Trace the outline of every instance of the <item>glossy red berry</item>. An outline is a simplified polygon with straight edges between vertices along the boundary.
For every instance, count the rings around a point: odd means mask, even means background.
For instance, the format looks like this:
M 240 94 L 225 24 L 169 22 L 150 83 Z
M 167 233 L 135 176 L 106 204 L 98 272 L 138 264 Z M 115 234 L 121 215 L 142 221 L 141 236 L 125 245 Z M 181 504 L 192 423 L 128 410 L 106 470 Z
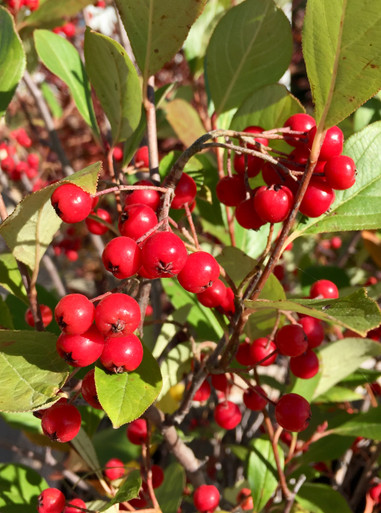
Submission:
M 113 148 L 113 157 L 115 161 L 119 162 L 123 160 L 123 151 L 121 147 L 117 146 Z
M 266 394 L 264 390 L 259 386 L 257 385 L 252 388 L 246 390 L 243 395 L 243 402 L 247 408 L 253 411 L 259 411 L 265 408 L 268 402 L 266 398 Z
M 142 264 L 146 272 L 153 278 L 159 278 L 172 277 L 176 275 L 181 271 L 185 264 L 188 256 L 186 248 L 182 240 L 176 234 L 169 232 L 157 232 L 149 237 L 142 248 Z
M 145 419 L 139 419 L 135 420 L 128 425 L 126 432 L 127 437 L 130 442 L 136 445 L 141 445 L 145 443 L 148 439 L 148 434 L 147 423 Z
M 38 504 L 37 509 L 38 513 L 62 513 L 65 506 L 65 497 L 63 493 L 59 489 L 55 488 L 47 488 L 41 492 L 41 493 L 38 497 Z
M 317 179 L 312 179 L 308 186 L 300 206 L 300 212 L 305 215 L 312 218 L 320 216 L 328 210 L 335 199 L 335 195 L 333 189 L 328 184 L 321 180 Z
M 308 133 L 312 128 L 316 126 L 315 119 L 311 116 L 307 114 L 303 113 L 298 113 L 289 117 L 286 121 L 283 126 L 288 127 L 293 131 L 306 132 L 305 136 L 291 135 L 285 134 L 285 141 L 292 146 L 298 146 L 302 144 L 307 144 L 308 140 Z
M 85 513 L 82 511 L 87 509 L 87 507 L 85 503 L 82 499 L 79 498 L 71 499 L 63 511 L 63 513 Z
M 39 163 L 39 157 L 37 154 L 31 153 L 27 155 L 27 162 L 29 166 L 33 168 L 38 169 Z
M 321 297 L 329 299 L 334 299 L 339 297 L 339 292 L 337 287 L 332 281 L 323 279 L 317 281 L 313 283 L 310 289 L 310 298 L 314 298 Z
M 369 494 L 370 496 L 376 504 L 380 504 L 381 502 L 381 485 L 380 483 L 373 486 L 369 489 Z
M 135 165 L 136 168 L 149 168 L 149 153 L 148 146 L 144 145 L 137 150 L 134 157 Z
M 106 337 L 117 334 L 124 334 L 133 333 L 140 324 L 141 316 L 140 308 L 136 300 L 126 294 L 118 293 L 113 293 L 101 300 L 95 310 L 95 323 L 100 332 Z
M 121 235 L 128 237 L 136 241 L 142 237 L 157 225 L 158 221 L 155 211 L 147 205 L 141 204 L 132 204 L 125 207 L 120 217 L 118 225 Z
M 133 334 L 126 334 L 126 335 L 110 337 L 106 341 L 100 360 L 104 367 L 111 372 L 118 374 L 124 372 L 131 372 L 138 368 L 143 358 L 143 347 L 138 337 Z
M 315 318 L 308 316 L 300 318 L 299 323 L 302 325 L 303 329 L 307 336 L 308 343 L 308 347 L 311 349 L 319 346 L 322 342 L 324 338 L 324 329 L 323 325 L 321 321 Z
M 40 310 L 43 324 L 44 327 L 48 326 L 51 322 L 53 318 L 53 314 L 52 311 L 49 306 L 41 304 L 40 306 Z M 35 325 L 33 316 L 30 308 L 28 308 L 25 313 L 25 320 L 29 326 L 34 327 Z
M 103 235 L 109 230 L 108 226 L 104 224 L 99 221 L 89 218 L 85 218 L 85 223 L 90 233 L 97 235 Z M 98 217 L 104 221 L 110 224 L 112 223 L 112 219 L 110 213 L 103 209 L 99 208 L 92 211 L 90 214 Z
M 217 507 L 219 503 L 220 499 L 220 494 L 217 488 L 213 485 L 201 485 L 196 489 L 194 493 L 193 500 L 195 506 L 198 511 L 202 513 L 212 513 Z
M 187 174 L 183 172 L 180 179 L 175 188 L 175 192 L 173 200 L 171 204 L 171 208 L 176 209 L 183 208 L 186 203 L 191 204 L 194 200 L 196 196 L 197 192 L 197 187 L 195 182 L 192 177 Z
M 120 459 L 116 458 L 111 458 L 113 459 L 108 460 L 105 466 L 104 475 L 110 480 L 114 480 L 122 478 L 125 475 L 126 471 L 124 465 L 124 464 Z
M 163 470 L 159 465 L 153 464 L 151 468 L 152 487 L 155 489 L 159 487 L 160 487 L 164 480 L 164 474 Z
M 51 203 L 57 214 L 65 223 L 76 223 L 85 219 L 90 214 L 92 207 L 92 199 L 89 193 L 73 183 L 64 183 L 56 188 L 51 197 Z
M 258 157 L 255 157 L 251 155 L 242 153 L 236 153 L 234 157 L 233 164 L 234 170 L 240 175 L 244 175 L 246 168 L 247 170 L 247 175 L 250 179 L 258 175 L 263 165 L 264 161 Z
M 233 429 L 239 424 L 242 418 L 241 412 L 237 404 L 227 400 L 217 404 L 214 411 L 214 417 L 217 424 L 224 429 L 228 430 Z
M 226 176 L 219 181 L 216 186 L 216 194 L 219 201 L 225 205 L 230 206 L 236 206 L 240 203 L 245 200 L 246 196 L 246 188 L 243 175 Z
M 239 204 L 236 208 L 235 214 L 236 220 L 240 226 L 244 227 L 242 228 L 257 230 L 265 224 L 255 209 L 253 200 L 252 196 Z
M 61 27 L 61 31 L 69 38 L 74 37 L 74 36 L 76 33 L 76 28 L 75 24 L 71 22 L 67 22 Z
M 9 175 L 15 170 L 16 164 L 14 160 L 11 156 L 6 156 L 8 157 L 3 158 L 0 163 L 2 170 Z
M 75 367 L 85 367 L 92 364 L 101 356 L 105 343 L 103 335 L 98 330 L 95 326 L 91 326 L 84 334 L 69 334 L 63 333 L 57 338 L 56 348 L 58 353 L 66 362 Z
M 328 159 L 324 167 L 325 178 L 329 186 L 336 190 L 347 190 L 355 184 L 356 176 L 356 166 L 354 162 L 349 156 L 341 155 Z
M 54 441 L 57 441 L 63 443 L 70 441 L 78 434 L 81 426 L 81 415 L 77 408 L 71 404 L 60 404 L 58 405 L 54 405 L 45 411 L 41 420 L 41 424 L 44 434 Z
M 221 280 L 217 279 L 213 284 L 204 291 L 197 294 L 197 298 L 200 303 L 204 306 L 210 308 L 214 308 L 220 306 L 225 298 L 226 294 L 226 287 Z
M 91 326 L 94 320 L 95 308 L 92 302 L 87 297 L 82 294 L 76 293 L 65 295 L 55 307 L 54 313 L 55 319 L 62 331 L 68 334 L 81 334 L 87 331 Z
M 307 400 L 303 397 L 294 393 L 290 393 L 282 396 L 279 400 L 275 408 L 275 416 L 278 424 L 288 431 L 299 432 L 307 428 L 311 417 L 311 409 Z
M 317 356 L 313 350 L 308 349 L 301 355 L 290 359 L 290 369 L 293 374 L 297 377 L 304 379 L 309 379 L 316 375 L 319 370 L 319 361 Z
M 265 222 L 274 223 L 281 222 L 285 220 L 293 204 L 293 196 L 290 190 L 286 186 L 278 185 L 267 186 L 259 187 L 254 196 L 254 207 L 260 218 Z
M 212 374 L 211 377 L 211 383 L 212 385 L 215 389 L 224 393 L 227 393 L 230 387 L 229 381 L 226 374 Z
M 339 127 L 333 126 L 327 130 L 326 134 L 324 138 L 319 157 L 319 160 L 326 161 L 331 158 L 338 156 L 342 153 L 343 149 L 343 145 L 344 139 L 343 133 Z M 308 137 L 308 145 L 311 149 L 316 132 L 316 126 L 310 130 Z
M 211 394 L 211 387 L 208 381 L 206 380 L 205 379 L 197 390 L 194 395 L 193 400 L 196 401 L 202 402 L 208 400 Z
M 302 354 L 307 350 L 308 346 L 308 340 L 306 335 L 302 327 L 298 325 L 289 324 L 291 325 L 286 325 L 279 329 L 276 335 L 275 342 L 278 350 L 280 354 L 287 356 L 294 357 L 298 356 Z
M 103 409 L 99 401 L 96 389 L 94 374 L 94 369 L 91 369 L 84 377 L 82 381 L 81 390 L 82 395 L 85 401 L 95 409 Z
M 275 362 L 277 356 L 276 347 L 275 343 L 266 338 L 262 337 L 254 340 L 253 341 L 250 348 L 251 357 L 255 364 L 258 364 L 262 366 L 268 366 Z
M 251 366 L 256 364 L 254 363 L 256 363 L 251 354 L 251 344 L 247 342 L 242 342 L 238 347 L 237 353 L 236 354 L 236 358 L 237 362 L 244 366 Z
M 226 293 L 224 298 L 219 306 L 217 308 L 219 312 L 227 316 L 231 316 L 235 311 L 235 298 L 234 293 L 231 287 L 226 287 Z
M 142 255 L 140 247 L 137 245 L 136 241 L 129 237 L 121 236 L 112 239 L 106 246 L 102 254 L 102 261 L 106 270 L 112 273 L 117 279 L 125 279 L 130 277 L 137 273 L 142 264 Z
M 284 183 L 282 171 L 274 165 L 267 161 L 263 163 L 262 172 L 262 176 L 265 183 L 269 186 Z
M 204 291 L 209 287 L 217 280 L 220 273 L 220 268 L 218 263 L 214 257 L 208 253 L 203 251 L 199 251 L 188 255 L 187 259 L 184 266 L 177 277 L 180 284 L 187 291 L 194 293 L 200 293 Z
M 158 191 L 146 188 L 148 189 L 138 189 L 127 193 L 125 200 L 125 205 L 140 204 L 144 204 L 151 207 L 155 212 L 160 204 L 160 194 Z M 153 186 L 152 182 L 148 180 L 142 180 L 135 183 L 134 185 L 139 186 Z
M 261 134 L 264 130 L 262 127 L 253 125 L 246 127 L 246 128 L 242 131 L 248 134 Z M 264 137 L 260 136 L 254 138 L 256 142 L 261 144 L 265 146 L 268 146 L 268 139 Z M 258 149 L 258 145 L 257 147 L 256 145 L 251 143 L 247 143 L 246 146 L 251 149 Z

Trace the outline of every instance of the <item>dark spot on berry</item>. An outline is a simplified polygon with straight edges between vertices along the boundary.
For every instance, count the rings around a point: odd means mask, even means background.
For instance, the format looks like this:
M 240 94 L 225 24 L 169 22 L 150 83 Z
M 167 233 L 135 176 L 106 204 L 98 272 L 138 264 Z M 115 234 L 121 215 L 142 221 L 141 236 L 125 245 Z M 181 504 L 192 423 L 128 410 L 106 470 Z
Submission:
M 168 274 L 172 276 L 173 275 L 172 268 L 172 262 L 167 262 L 167 263 L 160 260 L 159 260 L 158 264 L 156 267 L 157 271 L 160 273 Z
M 59 326 L 62 329 L 60 330 L 64 330 L 67 326 L 67 323 L 63 321 L 63 316 L 60 316 L 57 321 Z
M 67 352 L 69 353 L 64 353 L 64 360 L 70 364 L 72 364 L 76 362 L 76 361 L 72 356 L 72 352 Z
M 114 333 L 120 333 L 124 331 L 125 327 L 125 322 L 119 319 L 113 324 L 111 324 L 111 332 Z

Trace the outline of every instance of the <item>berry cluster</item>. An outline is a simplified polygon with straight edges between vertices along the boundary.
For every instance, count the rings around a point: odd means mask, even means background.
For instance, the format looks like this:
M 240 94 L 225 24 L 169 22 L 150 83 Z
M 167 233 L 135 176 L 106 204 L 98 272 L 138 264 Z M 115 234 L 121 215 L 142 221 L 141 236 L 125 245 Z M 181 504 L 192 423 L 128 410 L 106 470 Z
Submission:
M 25 7 L 31 11 L 37 10 L 39 6 L 39 0 L 7 0 L 8 8 L 15 12 L 16 12 L 22 8 Z
M 47 488 L 41 492 L 41 493 L 38 497 L 38 504 L 37 509 L 38 513 L 79 513 L 82 511 L 86 510 L 86 505 L 84 501 L 79 498 L 75 498 L 71 500 L 66 504 L 66 500 L 64 495 L 59 489 L 55 488 Z
M 4 142 L 0 143 L 0 166 L 3 172 L 13 181 L 18 182 L 25 176 L 28 180 L 32 180 L 36 178 L 38 174 L 39 164 L 39 157 L 34 153 L 29 153 L 25 150 L 30 149 L 32 142 L 25 130 L 21 128 L 10 133 L 10 136 L 13 142 Z

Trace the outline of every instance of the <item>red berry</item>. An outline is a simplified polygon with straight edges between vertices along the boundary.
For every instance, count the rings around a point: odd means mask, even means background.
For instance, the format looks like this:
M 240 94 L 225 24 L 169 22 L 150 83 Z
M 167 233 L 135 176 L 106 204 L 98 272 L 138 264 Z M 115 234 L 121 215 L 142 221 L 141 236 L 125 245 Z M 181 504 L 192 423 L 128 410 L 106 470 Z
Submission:
M 225 205 L 230 206 L 236 206 L 240 203 L 245 200 L 246 196 L 246 189 L 244 179 L 242 175 L 234 175 L 232 176 L 226 176 L 219 181 L 216 186 L 216 194 L 219 201 Z
M 251 357 L 255 364 L 259 364 L 265 357 L 266 359 L 259 365 L 264 366 L 268 366 L 272 364 L 276 359 L 277 355 L 276 350 L 276 346 L 274 342 L 262 337 L 257 339 L 252 342 L 250 349 Z M 268 355 L 272 354 L 272 356 Z
M 254 206 L 253 198 L 251 197 L 239 203 L 236 209 L 235 214 L 236 220 L 240 226 L 244 227 L 242 228 L 257 230 L 266 223 L 261 219 Z
M 196 489 L 194 493 L 193 500 L 196 509 L 202 513 L 212 513 L 217 507 L 219 503 L 220 499 L 220 494 L 217 488 L 213 485 L 201 485 Z
M 11 134 L 22 147 L 28 148 L 32 145 L 32 141 L 25 130 L 23 128 L 19 128 L 21 129 L 14 130 Z
M 311 116 L 307 114 L 303 113 L 298 113 L 289 117 L 286 121 L 283 126 L 288 127 L 293 131 L 306 132 L 305 136 L 289 135 L 285 134 L 284 137 L 286 142 L 292 146 L 297 146 L 302 145 L 307 143 L 308 139 L 308 133 L 312 128 L 316 126 L 315 119 Z
M 74 36 L 76 32 L 76 28 L 75 24 L 71 22 L 68 22 L 61 27 L 61 31 L 69 38 L 70 38 Z
M 354 162 L 349 156 L 340 155 L 339 156 L 331 158 L 327 161 L 324 167 L 325 178 L 329 186 L 336 190 L 347 190 L 355 184 L 356 176 L 356 166 Z
M 230 430 L 235 428 L 240 422 L 242 418 L 241 412 L 238 406 L 234 403 L 226 400 L 217 404 L 214 411 L 214 417 L 217 424 L 224 429 Z
M 146 145 L 141 147 L 136 151 L 134 158 L 135 164 L 136 169 L 137 168 L 149 168 L 149 153 L 148 146 Z
M 63 333 L 57 338 L 56 348 L 59 355 L 72 366 L 77 367 L 85 367 L 92 364 L 101 356 L 105 342 L 103 336 L 94 325 L 82 334 L 69 334 Z
M 227 316 L 234 314 L 235 310 L 235 304 L 234 302 L 235 298 L 234 293 L 231 287 L 226 287 L 226 293 L 224 298 L 221 303 L 217 308 L 221 313 Z
M 65 223 L 75 223 L 83 220 L 90 214 L 92 207 L 92 199 L 89 193 L 84 190 L 73 183 L 64 183 L 56 188 L 51 197 L 51 203 L 57 214 Z
M 330 244 L 331 248 L 335 250 L 339 249 L 342 245 L 342 241 L 340 237 L 336 236 L 334 237 L 332 237 L 331 241 L 330 239 Z
M 293 374 L 297 377 L 304 379 L 309 379 L 316 375 L 319 370 L 319 361 L 317 355 L 310 349 L 308 349 L 301 355 L 290 359 L 290 369 Z
M 60 404 L 58 405 L 54 405 L 50 408 L 46 410 L 41 419 L 41 424 L 44 434 L 53 440 L 63 443 L 70 441 L 78 434 L 81 424 L 81 416 L 77 408 L 71 404 Z
M 171 208 L 176 209 L 183 208 L 187 202 L 189 206 L 193 202 L 196 196 L 197 192 L 197 187 L 195 181 L 187 174 L 183 172 L 179 181 L 176 186 L 175 190 L 175 194 L 173 200 L 171 204 Z
M 86 296 L 76 293 L 65 295 L 60 301 L 59 301 L 54 310 L 55 319 L 63 332 L 69 334 L 82 334 L 90 328 L 94 320 L 95 308 L 93 304 Z
M 324 329 L 323 325 L 321 321 L 315 318 L 309 316 L 305 316 L 300 319 L 299 323 L 302 325 L 303 329 L 307 336 L 308 343 L 308 347 L 311 349 L 319 346 L 322 342 L 324 338 Z
M 132 443 L 136 445 L 141 445 L 148 440 L 148 436 L 147 423 L 145 419 L 139 419 L 135 420 L 128 425 L 126 432 L 128 440 Z
M 143 347 L 138 337 L 133 334 L 126 334 L 126 335 L 110 337 L 106 341 L 100 360 L 104 367 L 111 372 L 118 374 L 124 372 L 131 372 L 138 368 L 143 358 Z
M 105 269 L 112 273 L 117 279 L 125 279 L 130 277 L 137 273 L 142 264 L 142 256 L 141 249 L 134 240 L 129 237 L 120 236 L 113 239 L 106 245 L 102 255 L 102 259 Z
M 142 248 L 142 264 L 146 272 L 153 278 L 159 278 L 172 277 L 178 274 L 184 266 L 188 256 L 186 248 L 182 240 L 176 234 L 169 232 L 157 232 L 149 237 Z
M 324 213 L 329 209 L 335 198 L 334 192 L 332 188 L 320 179 L 312 179 L 309 184 L 300 206 L 300 212 L 305 215 L 312 218 L 321 216 Z
M 117 146 L 113 148 L 113 157 L 115 161 L 119 162 L 123 160 L 123 150 L 121 147 Z
M 211 383 L 213 387 L 217 390 L 222 392 L 227 393 L 230 387 L 228 379 L 226 374 L 212 374 L 211 377 Z
M 120 216 L 118 225 L 121 235 L 128 237 L 134 240 L 138 240 L 158 224 L 158 220 L 155 211 L 147 205 L 141 204 L 133 204 L 131 205 L 127 205 Z
M 264 186 L 260 187 L 256 192 L 254 196 L 254 207 L 260 218 L 265 222 L 275 223 L 284 221 L 286 218 L 293 204 L 293 196 L 291 192 L 287 187 L 280 185 L 267 186 L 269 187 Z
M 327 130 L 321 149 L 319 157 L 319 160 L 326 161 L 331 158 L 338 156 L 342 153 L 343 149 L 343 145 L 344 139 L 343 132 L 337 126 L 333 126 Z M 308 145 L 311 150 L 312 145 L 316 132 L 316 126 L 310 130 L 308 137 Z
M 236 354 L 236 358 L 237 362 L 244 366 L 251 366 L 256 364 L 254 363 L 256 363 L 251 354 L 251 344 L 247 342 L 242 342 L 238 347 L 237 353 Z
M 111 458 L 105 465 L 104 475 L 110 480 L 120 479 L 121 478 L 125 475 L 126 471 L 124 465 L 124 464 L 120 459 L 116 458 Z
M 262 127 L 258 126 L 248 126 L 242 131 L 248 134 L 254 134 L 261 133 L 265 130 Z M 265 146 L 268 146 L 268 139 L 264 137 L 258 136 L 260 137 L 255 137 L 255 141 Z M 247 143 L 247 148 L 254 149 L 258 149 L 258 148 L 255 144 Z
M 254 506 L 253 502 L 253 498 L 251 494 L 251 490 L 248 488 L 244 488 L 240 490 L 240 491 L 237 495 L 236 499 L 238 504 L 239 504 L 241 509 L 245 511 L 250 510 L 252 510 Z
M 8 157 L 3 158 L 0 163 L 2 170 L 9 175 L 15 170 L 16 164 L 12 157 L 10 156 L 6 156 Z
M 376 484 L 378 485 L 372 486 L 369 490 L 369 494 L 370 496 L 376 504 L 380 504 L 381 502 L 381 484 Z
M 234 169 L 239 175 L 244 175 L 247 166 L 247 176 L 250 178 L 254 177 L 258 175 L 262 167 L 264 162 L 261 158 L 252 156 L 252 155 L 240 153 L 240 154 L 236 153 L 234 157 L 233 163 Z
M 275 342 L 277 347 L 280 354 L 292 357 L 295 357 L 300 355 L 306 351 L 308 347 L 308 340 L 306 335 L 302 327 L 297 325 L 286 325 L 279 329 L 276 335 Z
M 89 218 L 85 218 L 85 223 L 90 233 L 97 235 L 103 235 L 109 230 L 108 226 L 107 226 L 99 221 Z M 110 224 L 112 223 L 112 219 L 110 213 L 103 209 L 99 208 L 89 213 L 90 215 L 94 215 L 98 217 L 104 221 Z
M 52 311 L 49 306 L 41 304 L 40 306 L 40 310 L 42 318 L 43 326 L 45 327 L 49 325 L 53 318 L 53 314 Z M 25 320 L 29 326 L 34 327 L 35 325 L 33 316 L 30 308 L 28 308 L 25 313 Z
M 55 488 L 47 488 L 41 492 L 41 493 L 38 497 L 38 504 L 37 509 L 38 513 L 62 513 L 65 506 L 65 497 L 63 493 L 59 489 Z
M 303 397 L 294 393 L 290 393 L 282 396 L 279 400 L 275 408 L 275 416 L 277 421 L 280 426 L 289 431 L 296 432 L 300 432 L 307 428 L 311 417 L 311 409 L 307 400 Z
M 259 411 L 265 408 L 267 404 L 266 394 L 260 386 L 257 385 L 252 388 L 246 390 L 243 395 L 243 402 L 247 408 L 253 411 Z
M 155 464 L 151 466 L 152 482 L 152 487 L 155 489 L 159 487 L 160 487 L 164 480 L 164 473 L 161 467 Z
M 127 193 L 125 200 L 125 205 L 140 204 L 144 204 L 151 207 L 155 212 L 160 204 L 160 194 L 158 191 L 146 188 L 148 189 L 138 189 Z M 139 186 L 153 186 L 153 182 L 146 180 L 142 180 L 135 183 L 134 185 Z
M 220 268 L 218 263 L 214 257 L 208 253 L 203 251 L 199 251 L 188 255 L 188 256 L 184 266 L 177 277 L 180 284 L 187 291 L 194 293 L 200 293 L 206 290 L 217 280 L 220 273 Z
M 95 381 L 94 376 L 94 369 L 91 369 L 84 377 L 82 381 L 81 390 L 82 395 L 85 401 L 95 409 L 103 409 L 99 401 L 96 389 Z
M 221 280 L 217 279 L 213 284 L 204 291 L 197 294 L 197 298 L 200 303 L 204 306 L 209 308 L 213 308 L 217 307 L 221 305 L 226 296 L 226 287 Z
M 323 279 L 319 280 L 312 284 L 310 291 L 310 298 L 315 298 L 320 296 L 324 298 L 330 299 L 334 299 L 339 297 L 339 292 L 337 287 L 332 281 Z
M 266 161 L 263 166 L 262 169 L 262 176 L 265 183 L 269 186 L 283 183 L 282 176 L 282 171 L 273 164 L 269 163 L 271 162 Z
M 211 392 L 211 387 L 208 381 L 204 380 L 194 395 L 193 400 L 196 401 L 202 402 L 208 400 L 210 396 Z
M 64 513 L 82 513 L 84 512 L 82 511 L 87 509 L 85 502 L 81 499 L 80 498 L 76 498 L 71 500 L 65 508 L 63 512 Z
M 118 293 L 113 293 L 100 301 L 95 310 L 95 323 L 100 332 L 106 337 L 116 334 L 126 334 L 134 332 L 140 324 L 141 317 L 140 308 L 136 300 L 126 294 Z

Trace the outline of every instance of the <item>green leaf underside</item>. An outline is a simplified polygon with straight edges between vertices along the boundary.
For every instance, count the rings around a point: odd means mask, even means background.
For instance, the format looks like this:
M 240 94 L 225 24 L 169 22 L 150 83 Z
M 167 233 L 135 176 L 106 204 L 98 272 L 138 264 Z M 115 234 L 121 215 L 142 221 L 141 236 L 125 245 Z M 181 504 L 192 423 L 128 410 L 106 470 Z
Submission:
M 115 496 L 111 500 L 111 501 L 99 510 L 101 513 L 106 511 L 113 505 L 118 503 L 130 501 L 132 499 L 138 496 L 142 484 L 142 480 L 141 475 L 139 470 L 135 470 L 130 473 L 126 479 L 120 486 Z
M 142 95 L 140 81 L 133 65 L 126 52 L 120 44 L 105 35 L 99 34 L 87 28 L 85 34 L 84 52 L 85 56 L 85 66 L 91 82 L 111 125 L 113 145 L 124 141 L 133 134 L 139 123 L 141 112 Z
M 303 30 L 303 52 L 315 107 L 316 119 L 318 124 L 326 108 L 327 110 L 324 127 L 328 128 L 338 123 L 344 119 L 379 90 L 381 82 L 381 55 L 379 51 L 381 43 L 381 32 L 379 28 L 381 20 L 381 0 L 308 0 Z
M 239 106 L 249 94 L 265 85 L 276 82 L 288 67 L 292 52 L 292 39 L 290 25 L 284 13 L 276 7 L 272 0 L 248 0 L 230 9 L 219 22 L 210 40 L 206 55 L 206 72 L 211 95 L 216 110 L 218 114 Z
M 0 330 L 0 389 L 8 391 L 0 396 L 0 411 L 11 412 L 22 412 L 36 410 L 51 402 L 55 402 L 57 393 L 65 382 L 69 373 L 69 367 L 58 355 L 56 348 L 56 335 L 46 332 Z
M 134 0 L 116 0 L 116 4 L 130 40 L 136 60 L 143 75 L 144 83 L 146 83 L 148 77 L 154 74 L 179 51 L 187 35 L 192 24 L 202 11 L 207 0 L 184 0 L 175 3 L 171 0 Z
M 97 182 L 99 174 L 101 170 L 101 163 L 97 162 L 70 176 L 61 181 L 46 187 L 29 195 L 19 203 L 11 214 L 0 226 L 0 233 L 4 238 L 14 257 L 22 262 L 32 269 L 38 264 L 62 222 L 55 212 L 51 204 L 50 199 L 53 192 L 60 184 L 68 181 L 73 182 L 91 194 L 96 193 Z
M 164 470 L 164 479 L 162 485 L 156 490 L 156 496 L 162 511 L 166 513 L 177 513 L 181 503 L 186 478 L 184 469 L 179 463 L 172 463 Z
M 109 374 L 103 369 L 96 367 L 95 372 L 95 377 L 97 392 L 99 400 L 115 428 L 132 421 L 141 416 L 159 395 L 162 385 L 160 369 L 156 361 L 148 350 L 144 347 L 144 353 L 143 360 L 139 367 L 134 371 L 129 373 L 113 374 Z
M 15 464 L 0 464 L 0 511 L 12 513 L 15 512 L 34 513 L 37 509 L 37 497 L 48 485 L 44 478 L 39 475 L 36 471 L 23 465 Z
M 48 30 L 40 29 L 34 32 L 34 37 L 36 50 L 42 62 L 49 70 L 60 78 L 68 87 L 78 109 L 85 122 L 90 126 L 94 134 L 99 138 L 99 131 L 95 115 L 91 97 L 91 91 L 85 69 L 78 52 L 74 46 L 64 38 Z
M 176 134 L 186 147 L 190 146 L 193 142 L 205 133 L 205 129 L 202 124 L 198 114 L 194 107 L 184 99 L 176 99 L 167 103 L 165 107 L 166 117 Z
M 97 455 L 93 444 L 89 437 L 86 433 L 82 427 L 77 435 L 71 442 L 72 446 L 77 452 L 83 460 L 95 474 L 101 480 L 103 477 Z
M 270 441 L 258 438 L 250 446 L 250 451 L 248 459 L 248 469 L 247 476 L 252 494 L 254 506 L 254 511 L 261 511 L 268 501 L 278 486 L 278 476 L 276 468 L 276 464 L 272 447 Z M 282 449 L 278 446 L 279 457 L 281 468 L 284 464 L 284 457 Z
M 27 27 L 43 27 L 41 26 L 55 27 L 56 23 L 60 21 L 64 24 L 64 19 L 72 17 L 87 5 L 93 3 L 91 0 L 65 0 L 65 2 L 57 2 L 57 0 L 46 0 L 38 9 L 25 18 L 24 22 Z
M 261 299 L 254 301 L 245 301 L 245 306 L 256 310 L 266 308 L 272 308 L 300 313 L 307 315 L 348 328 L 363 336 L 370 330 L 378 326 L 381 321 L 381 312 L 376 302 L 368 297 L 364 288 L 359 290 L 347 296 L 336 299 L 326 299 L 322 300 L 308 299 L 294 299 L 279 301 L 272 301 Z
M 290 239 L 294 239 L 301 235 L 329 232 L 371 229 L 381 228 L 381 203 L 379 199 L 381 195 L 381 122 L 376 122 L 348 139 L 344 149 L 344 154 L 352 158 L 356 162 L 357 173 L 355 186 L 343 191 L 335 191 L 335 200 L 328 213 L 318 218 L 302 219 L 297 225 Z
M 351 510 L 348 504 L 342 495 L 331 487 L 327 485 L 319 483 L 304 483 L 296 497 L 296 502 L 311 513 L 351 513 Z
M 14 25 L 14 20 L 8 11 L 0 5 L 0 119 L 4 114 L 14 94 L 18 84 L 21 79 L 25 69 L 26 61 L 23 47 Z

